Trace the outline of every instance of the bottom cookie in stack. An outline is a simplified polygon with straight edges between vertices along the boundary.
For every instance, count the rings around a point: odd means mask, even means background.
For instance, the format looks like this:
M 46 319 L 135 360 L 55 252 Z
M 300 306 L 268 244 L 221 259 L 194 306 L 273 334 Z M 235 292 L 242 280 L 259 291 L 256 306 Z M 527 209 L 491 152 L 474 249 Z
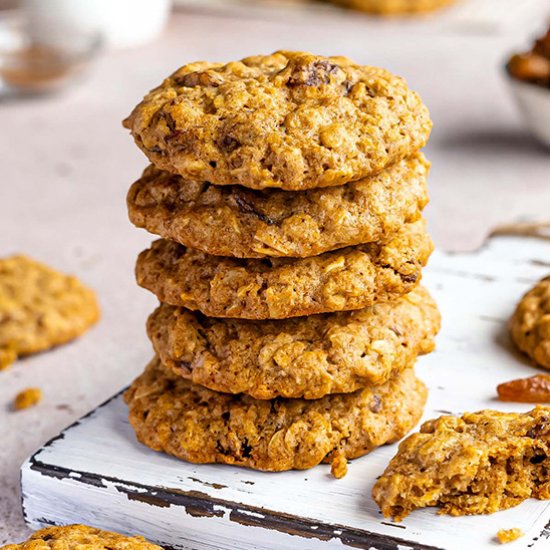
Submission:
M 339 477 L 345 473 L 345 460 L 361 456 L 384 444 L 399 440 L 419 421 L 427 396 L 426 386 L 415 377 L 411 367 L 398 373 L 382 385 L 368 387 L 349 394 L 334 394 L 315 400 L 277 398 L 272 400 L 258 400 L 243 394 L 232 395 L 216 392 L 192 383 L 162 366 L 156 356 L 125 393 L 125 400 L 130 410 L 129 419 L 139 441 L 152 449 L 164 452 L 193 463 L 220 463 L 243 466 L 266 471 L 279 471 L 310 468 L 322 462 L 332 462 L 335 475 Z

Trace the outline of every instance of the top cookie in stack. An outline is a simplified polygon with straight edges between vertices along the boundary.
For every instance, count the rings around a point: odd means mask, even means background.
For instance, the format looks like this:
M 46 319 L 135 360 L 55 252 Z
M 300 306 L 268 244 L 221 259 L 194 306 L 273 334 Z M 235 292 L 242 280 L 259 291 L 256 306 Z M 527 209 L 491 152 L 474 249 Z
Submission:
M 149 93 L 124 122 L 152 164 L 128 192 L 129 217 L 134 224 L 162 237 L 139 256 L 136 269 L 138 283 L 156 294 L 162 304 L 148 321 L 148 332 L 158 356 L 126 394 L 132 424 L 141 442 L 193 462 L 222 462 L 269 470 L 309 467 L 323 461 L 361 456 L 376 446 L 401 438 L 419 419 L 427 392 L 411 371 L 418 354 L 431 352 L 440 316 L 428 292 L 417 287 L 433 246 L 421 214 L 428 201 L 427 180 L 429 165 L 419 149 L 427 142 L 432 125 L 426 107 L 403 80 L 381 69 L 356 65 L 348 59 L 293 52 L 279 52 L 225 64 L 200 62 L 184 66 Z
M 125 121 L 138 145 L 155 166 L 179 175 L 186 180 L 208 181 L 216 185 L 241 185 L 252 189 L 277 188 L 293 191 L 340 185 L 376 174 L 389 165 L 409 156 L 426 144 L 432 127 L 428 112 L 417 94 L 410 90 L 402 79 L 382 69 L 358 65 L 343 57 L 323 57 L 298 52 L 278 52 L 269 56 L 256 56 L 226 64 L 204 62 L 192 63 L 181 68 L 148 94 Z

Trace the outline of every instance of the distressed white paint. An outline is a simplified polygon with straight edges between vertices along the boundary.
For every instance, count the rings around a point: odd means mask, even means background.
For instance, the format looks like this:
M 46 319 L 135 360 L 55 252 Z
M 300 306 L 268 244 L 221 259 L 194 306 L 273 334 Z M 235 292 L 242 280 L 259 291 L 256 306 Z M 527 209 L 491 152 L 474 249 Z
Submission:
M 548 548 L 550 533 L 539 537 L 550 518 L 550 503 L 530 500 L 513 509 L 488 516 L 452 518 L 437 515 L 433 509 L 416 511 L 398 526 L 382 519 L 370 495 L 372 485 L 396 450 L 396 446 L 385 447 L 351 463 L 347 477 L 341 480 L 331 479 L 328 466 L 320 466 L 311 470 L 269 474 L 218 465 L 192 465 L 152 451 L 138 444 L 128 423 L 124 404 L 118 397 L 64 433 L 64 437 L 37 453 L 36 461 L 72 471 L 71 477 L 61 480 L 43 476 L 25 464 L 22 470 L 24 507 L 27 519 L 34 527 L 45 521 L 60 523 L 80 521 L 124 532 L 139 532 L 152 539 L 177 548 L 222 549 L 343 547 L 337 532 L 332 540 L 321 542 L 314 538 L 305 539 L 255 527 L 244 526 L 230 520 L 226 503 L 255 508 L 256 514 L 268 511 L 304 518 L 310 523 L 311 534 L 326 524 L 366 531 L 403 539 L 402 548 L 419 543 L 452 550 L 496 548 L 495 535 L 500 528 L 519 527 L 527 534 L 511 548 Z M 511 348 L 506 331 L 506 322 L 517 300 L 532 284 L 550 271 L 550 241 L 514 237 L 493 238 L 479 253 L 450 255 L 436 252 L 423 279 L 438 301 L 444 319 L 436 353 L 420 359 L 417 371 L 431 391 L 424 419 L 449 411 L 454 413 L 485 408 L 505 410 L 528 410 L 531 406 L 501 403 L 495 400 L 495 386 L 502 381 L 531 375 L 538 372 Z M 147 487 L 153 495 L 158 488 L 174 489 L 186 493 L 198 491 L 207 499 L 221 500 L 222 517 L 192 517 L 183 507 L 172 505 L 164 508 L 129 499 L 119 488 L 132 488 L 133 484 Z M 93 487 L 79 481 L 79 472 L 122 481 L 115 482 L 103 481 L 104 487 Z M 366 539 L 364 548 L 378 547 Z

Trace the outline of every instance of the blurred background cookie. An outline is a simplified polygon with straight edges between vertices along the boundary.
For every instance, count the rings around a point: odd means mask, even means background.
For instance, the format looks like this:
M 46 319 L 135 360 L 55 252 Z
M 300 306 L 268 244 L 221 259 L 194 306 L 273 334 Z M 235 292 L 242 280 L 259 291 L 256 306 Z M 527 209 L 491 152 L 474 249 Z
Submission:
M 22 255 L 0 259 L 0 366 L 6 367 L 18 357 L 46 350 L 57 345 L 68 342 L 79 336 L 99 319 L 99 308 L 94 292 L 84 285 L 75 277 L 60 273 L 45 265 Z
M 330 0 L 350 8 L 370 13 L 381 15 L 392 15 L 411 14 L 428 12 L 440 9 L 455 2 L 457 0 Z
M 78 549 L 95 550 L 162 550 L 162 548 L 149 542 L 139 535 L 131 537 L 108 531 L 98 529 L 84 525 L 69 525 L 57 527 L 48 527 L 34 532 L 27 541 L 17 544 L 12 544 L 2 547 L 2 550 L 36 550 L 57 549 L 74 550 Z

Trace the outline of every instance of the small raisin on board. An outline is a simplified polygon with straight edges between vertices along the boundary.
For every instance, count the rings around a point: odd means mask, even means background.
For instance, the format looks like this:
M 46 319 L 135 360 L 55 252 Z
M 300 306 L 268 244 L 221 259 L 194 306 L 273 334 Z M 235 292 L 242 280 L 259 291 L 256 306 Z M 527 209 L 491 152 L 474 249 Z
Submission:
M 539 374 L 527 378 L 517 379 L 503 383 L 497 386 L 497 390 L 498 396 L 501 401 L 528 403 L 550 403 L 550 374 Z

